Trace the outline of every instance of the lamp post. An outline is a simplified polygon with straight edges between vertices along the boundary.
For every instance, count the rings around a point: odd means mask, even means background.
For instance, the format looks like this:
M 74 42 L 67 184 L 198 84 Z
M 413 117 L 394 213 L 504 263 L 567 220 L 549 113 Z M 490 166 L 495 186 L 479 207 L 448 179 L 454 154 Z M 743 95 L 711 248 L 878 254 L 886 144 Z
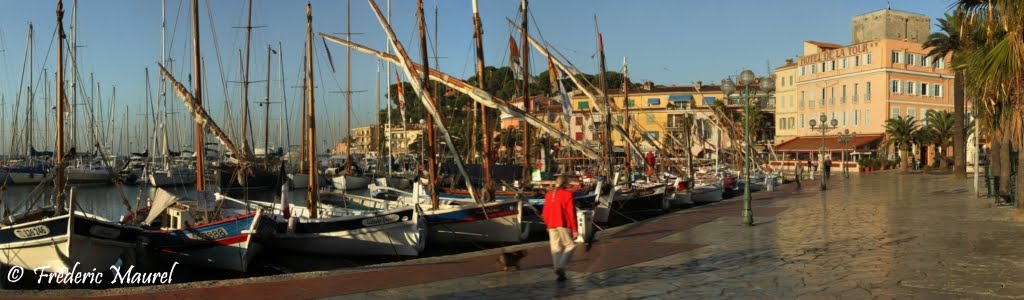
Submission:
M 827 131 L 833 130 L 837 128 L 838 122 L 836 119 L 832 119 L 829 123 L 826 114 L 821 114 L 819 118 L 821 123 L 818 127 L 818 121 L 813 119 L 809 120 L 809 124 L 812 130 L 817 130 L 821 132 L 821 147 L 819 151 L 819 159 L 821 159 L 821 156 L 825 155 L 825 135 Z M 826 183 L 825 170 L 825 166 L 822 166 L 821 171 L 821 180 L 820 189 L 823 191 L 827 189 Z
M 847 149 L 849 149 L 849 144 L 852 140 L 856 138 L 856 132 L 850 132 L 849 129 L 844 129 L 844 131 L 838 134 L 838 139 L 841 144 L 843 144 L 842 160 L 843 162 L 843 174 L 845 178 L 849 178 L 849 174 L 848 170 L 846 154 Z
M 759 90 L 765 93 L 766 98 L 774 89 L 774 81 L 769 75 L 758 79 L 752 71 L 748 70 L 744 70 L 737 77 L 738 82 L 734 83 L 730 78 L 723 79 L 721 85 L 721 90 L 728 100 L 729 95 L 735 92 L 737 84 L 744 87 L 740 95 L 744 105 L 744 139 L 743 146 L 745 159 L 747 160 L 744 164 L 744 174 L 745 178 L 743 202 L 742 220 L 742 224 L 746 226 L 753 226 L 753 221 L 750 188 L 750 178 L 752 158 L 752 144 L 751 137 L 752 133 L 750 121 L 751 106 L 757 103 L 756 90 L 752 90 L 751 86 L 755 81 L 759 81 Z

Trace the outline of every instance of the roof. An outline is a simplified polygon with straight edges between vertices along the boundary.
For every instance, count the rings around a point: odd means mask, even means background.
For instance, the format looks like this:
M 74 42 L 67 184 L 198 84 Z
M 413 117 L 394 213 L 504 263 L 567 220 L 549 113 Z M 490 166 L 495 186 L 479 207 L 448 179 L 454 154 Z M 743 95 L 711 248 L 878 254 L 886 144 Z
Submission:
M 812 41 L 809 40 L 804 42 L 826 49 L 836 49 L 841 48 L 844 46 L 838 44 Z
M 832 152 L 868 150 L 873 150 L 868 148 L 873 143 L 880 140 L 883 136 L 882 134 L 868 134 L 866 135 L 858 135 L 849 143 L 850 148 L 843 149 L 843 145 L 838 140 L 838 136 L 824 136 L 825 148 Z M 775 146 L 775 150 L 781 152 L 811 152 L 820 150 L 822 145 L 822 136 L 804 136 L 792 139 Z

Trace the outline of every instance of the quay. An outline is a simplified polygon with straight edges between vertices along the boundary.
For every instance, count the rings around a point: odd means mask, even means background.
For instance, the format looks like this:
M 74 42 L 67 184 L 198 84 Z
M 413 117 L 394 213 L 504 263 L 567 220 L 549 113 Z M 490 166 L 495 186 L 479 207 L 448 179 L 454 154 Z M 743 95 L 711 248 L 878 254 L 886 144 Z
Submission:
M 1013 207 L 994 205 L 992 199 L 975 197 L 969 180 L 954 180 L 947 174 L 925 174 L 890 171 L 851 175 L 849 179 L 833 175 L 828 191 L 818 191 L 816 181 L 804 181 L 801 190 L 791 183 L 753 195 L 755 226 L 740 226 L 741 201 L 738 197 L 602 231 L 589 253 L 578 246 L 565 283 L 555 282 L 546 241 L 449 256 L 417 259 L 354 269 L 291 274 L 243 279 L 98 290 L 0 291 L 0 297 L 37 298 L 65 297 L 99 299 L 305 299 L 324 298 L 357 299 L 451 298 L 462 299 L 540 299 L 561 298 L 610 299 L 750 298 L 757 297 L 782 298 L 816 297 L 863 298 L 917 297 L 938 298 L 1016 297 L 1024 294 L 1024 285 L 1014 277 L 1024 269 L 1010 254 L 1024 245 L 1016 236 L 1024 227 L 1024 223 L 1015 219 Z M 528 251 L 519 271 L 500 272 L 495 264 L 498 253 L 521 249 Z

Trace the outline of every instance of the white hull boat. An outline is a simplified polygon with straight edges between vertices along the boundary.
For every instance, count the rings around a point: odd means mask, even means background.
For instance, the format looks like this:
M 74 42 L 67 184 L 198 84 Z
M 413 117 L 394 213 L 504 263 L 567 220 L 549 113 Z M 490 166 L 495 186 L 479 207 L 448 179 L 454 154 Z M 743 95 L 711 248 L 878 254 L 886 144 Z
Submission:
M 339 175 L 332 178 L 332 183 L 334 188 L 342 190 L 351 190 L 366 189 L 371 182 L 371 180 L 369 177 L 349 175 Z

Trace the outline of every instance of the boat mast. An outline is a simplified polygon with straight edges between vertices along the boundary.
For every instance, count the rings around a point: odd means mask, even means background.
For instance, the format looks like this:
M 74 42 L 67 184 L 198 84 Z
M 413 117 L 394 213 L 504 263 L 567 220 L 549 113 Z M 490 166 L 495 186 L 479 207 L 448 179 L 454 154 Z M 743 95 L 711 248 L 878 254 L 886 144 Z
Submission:
M 521 38 L 522 60 L 522 72 L 523 79 L 522 83 L 523 97 L 523 109 L 525 114 L 529 115 L 531 111 L 530 88 L 529 56 L 530 50 L 527 39 L 528 25 L 528 0 L 522 0 L 521 8 L 522 20 L 521 26 L 522 28 Z M 532 178 L 532 174 L 531 170 L 533 165 L 531 161 L 531 133 L 530 126 L 526 126 L 525 121 L 522 125 L 523 135 L 523 160 L 522 181 L 524 186 L 530 182 Z
M 307 169 L 310 187 L 307 190 L 307 207 L 309 211 L 310 218 L 317 218 L 318 212 L 316 204 L 319 198 L 318 191 L 318 186 L 319 182 L 316 171 L 317 162 L 316 149 L 315 103 L 314 98 L 314 76 L 312 68 L 313 64 L 312 41 L 313 37 L 311 4 L 307 3 L 306 10 L 307 24 L 306 31 L 307 35 L 306 46 L 306 74 L 305 87 L 307 100 L 306 107 L 307 138 L 308 150 L 308 162 Z
M 597 32 L 597 39 L 598 45 L 600 73 L 599 75 L 601 94 L 605 103 L 604 122 L 604 140 L 606 146 L 604 150 L 606 161 L 606 179 L 612 182 L 614 174 L 613 170 L 614 160 L 613 144 L 611 137 L 611 104 L 607 94 L 607 89 L 606 66 L 602 35 L 598 29 Z M 595 29 L 597 29 L 597 19 L 596 14 L 594 17 Z
M 431 208 L 435 210 L 439 208 L 439 198 L 435 188 L 438 184 L 437 179 L 436 156 L 436 135 L 434 127 L 435 120 L 431 116 L 427 116 L 426 126 L 427 136 L 427 145 L 426 149 L 428 158 L 429 181 L 428 192 L 431 198 Z M 418 21 L 421 55 L 424 68 L 423 77 L 422 95 L 430 95 L 429 75 L 429 62 L 427 48 L 427 43 L 425 29 L 425 17 L 424 13 L 423 0 L 417 0 L 418 10 Z M 430 105 L 436 105 L 432 98 Z
M 33 26 L 30 22 L 28 35 L 29 37 L 29 79 L 27 91 L 27 108 L 25 141 L 27 157 L 31 158 L 32 138 L 32 116 L 34 113 L 33 104 L 34 100 L 33 87 L 34 78 L 33 49 Z
M 64 125 L 63 127 L 65 109 L 66 97 L 64 93 L 64 41 L 63 18 L 64 13 L 62 1 L 58 0 L 56 13 L 57 17 L 57 46 L 58 50 L 57 55 L 57 95 L 58 99 L 56 117 L 56 144 L 55 149 L 56 169 L 54 174 L 55 190 L 54 204 L 55 210 L 55 214 L 60 214 L 64 208 L 64 203 L 62 199 L 64 188 L 65 179 L 64 168 Z
M 352 136 L 351 127 L 351 75 L 350 71 L 351 59 L 351 52 L 350 48 L 346 48 L 346 88 L 345 92 L 346 104 L 346 164 L 345 175 L 352 175 L 352 166 L 351 145 Z M 351 39 L 350 23 L 351 17 L 351 0 L 347 0 L 346 33 L 346 38 Z
M 385 62 L 386 66 L 386 71 L 385 76 L 387 79 L 387 85 L 388 89 L 386 95 L 388 100 L 387 105 L 387 121 L 388 125 L 385 131 L 387 135 L 386 139 L 388 152 L 387 162 L 387 174 L 389 177 L 392 173 L 392 167 L 393 163 L 392 159 L 393 155 L 392 141 L 393 135 L 391 115 L 391 94 L 390 90 L 391 82 L 391 64 Z M 387 20 L 390 24 L 390 0 L 387 0 Z M 385 51 L 390 54 L 390 41 L 387 41 Z M 403 136 L 405 132 L 403 125 Z
M 625 125 L 624 128 L 627 133 L 625 139 L 631 140 L 632 129 L 630 126 L 631 118 L 630 109 L 628 68 L 625 56 L 623 59 L 623 68 L 624 72 L 623 76 L 622 85 L 623 96 L 624 118 Z M 626 182 L 627 186 L 630 186 L 632 178 L 632 167 L 631 163 L 632 151 L 633 150 L 628 142 L 624 144 L 624 152 L 625 156 L 624 161 L 625 166 Z
M 482 164 L 484 197 L 484 201 L 492 201 L 494 196 L 494 189 L 491 177 L 490 162 L 491 157 L 490 153 L 491 149 L 491 135 L 490 126 L 488 120 L 487 109 L 484 105 L 479 105 L 480 108 L 479 113 L 481 128 L 483 147 Z M 473 11 L 474 33 L 476 45 L 476 51 L 477 61 L 476 59 L 478 78 L 477 85 L 481 90 L 485 90 L 485 69 L 483 47 L 482 24 L 479 13 L 478 6 L 478 0 L 472 0 Z
M 280 127 L 283 128 L 285 137 L 284 147 L 287 149 L 286 153 L 290 153 L 291 149 L 290 130 L 290 121 L 288 117 L 287 102 L 285 82 L 285 76 L 283 60 L 283 46 L 281 41 L 279 41 L 279 47 L 277 51 L 279 58 L 281 85 L 282 88 L 281 91 L 282 100 L 281 105 L 281 110 L 284 114 L 283 126 Z M 279 139 L 282 138 L 279 133 Z
M 265 110 L 265 120 L 264 125 L 265 129 L 264 144 L 264 155 L 266 156 L 269 152 L 269 111 L 271 102 L 270 101 L 270 90 L 271 80 L 270 76 L 271 72 L 271 55 L 274 51 L 268 43 L 267 48 L 267 66 L 266 93 L 266 98 L 263 103 Z
M 248 134 L 251 129 L 249 122 L 249 101 L 248 94 L 249 74 L 250 68 L 249 66 L 251 50 L 250 44 L 251 38 L 251 32 L 253 27 L 251 23 L 252 9 L 252 0 L 248 0 L 248 15 L 246 28 L 246 46 L 244 68 L 242 98 L 243 96 L 243 108 L 242 137 L 243 147 L 250 147 L 248 138 Z
M 197 107 L 201 108 L 202 100 L 202 76 L 200 54 L 199 19 L 198 14 L 198 0 L 192 0 L 193 58 L 193 76 L 194 98 Z M 196 190 L 202 192 L 205 188 L 205 181 L 204 177 L 205 173 L 204 159 L 205 153 L 204 147 L 203 128 L 200 122 L 195 122 L 194 126 L 195 130 L 195 141 L 194 143 L 196 151 L 195 155 L 196 159 Z

